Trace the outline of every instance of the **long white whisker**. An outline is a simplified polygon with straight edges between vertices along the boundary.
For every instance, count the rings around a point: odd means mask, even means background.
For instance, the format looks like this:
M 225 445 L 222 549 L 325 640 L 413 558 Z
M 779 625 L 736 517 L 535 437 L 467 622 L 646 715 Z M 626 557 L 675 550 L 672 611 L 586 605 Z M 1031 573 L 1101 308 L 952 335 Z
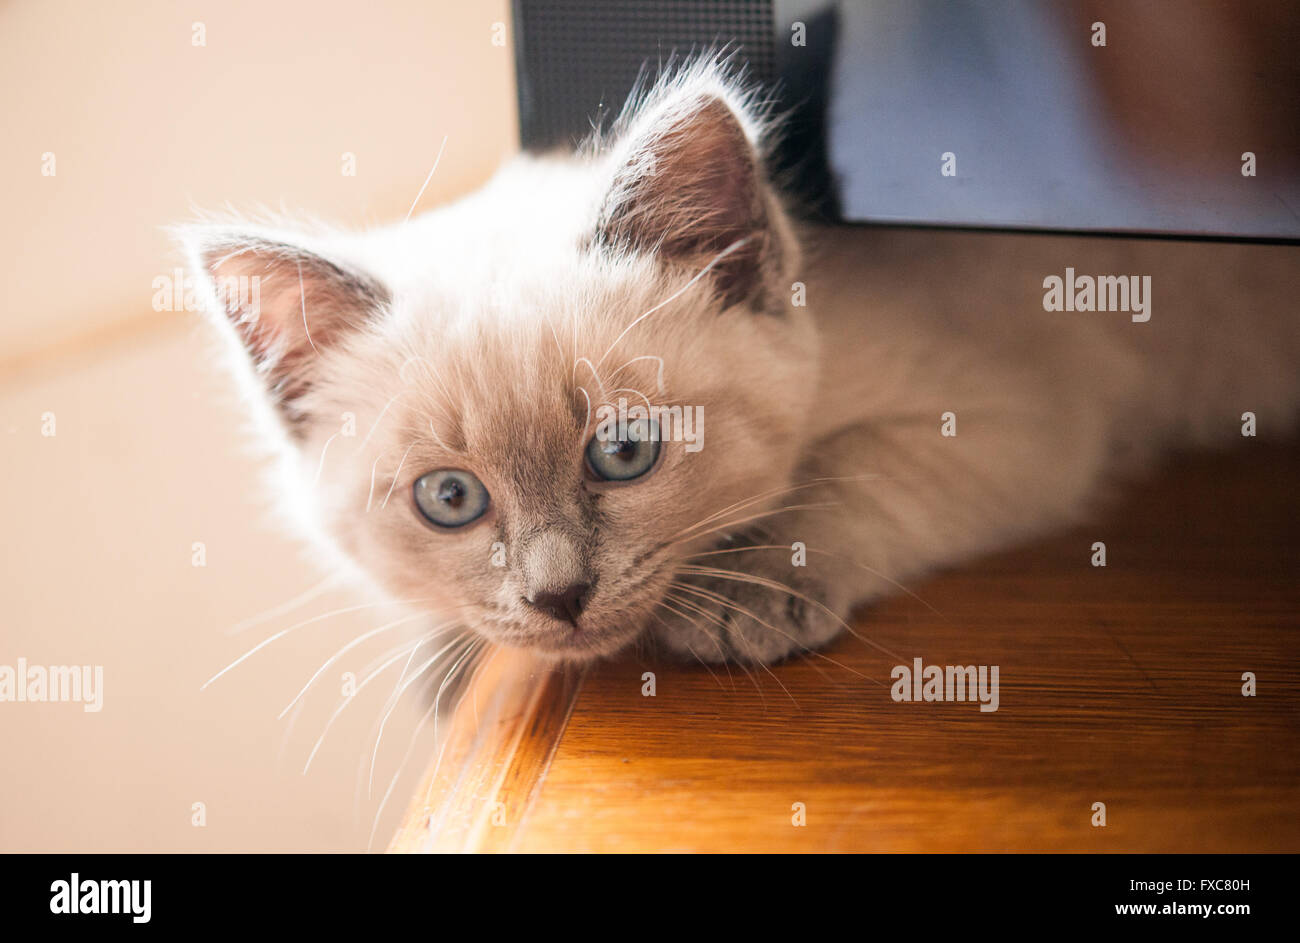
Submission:
M 431 436 L 441 448 L 448 452 L 453 451 L 443 440 L 439 434 L 436 431 L 433 425 L 432 418 L 428 419 L 428 426 Z
M 698 273 L 694 276 L 684 285 L 671 295 L 645 312 L 628 325 L 613 342 L 593 368 L 593 373 L 631 330 L 647 317 L 671 303 L 687 291 L 726 257 L 749 242 L 749 237 L 745 237 L 733 243 L 719 253 Z
M 725 623 L 722 619 L 705 609 L 697 603 L 679 594 L 674 594 L 668 593 L 674 601 L 712 622 L 721 630 L 725 629 Z M 746 664 L 738 661 L 737 666 L 741 668 L 759 693 L 765 704 L 765 697 L 756 677 Z M 717 638 L 705 631 L 705 636 L 710 639 L 722 660 L 724 667 L 729 665 L 727 654 L 723 649 Z M 670 587 L 681 589 L 686 586 L 674 580 L 670 583 Z M 690 620 L 694 626 L 700 627 L 694 620 Z M 731 678 L 730 670 L 728 666 L 728 673 Z
M 557 352 L 562 359 L 564 355 L 561 343 L 559 339 L 553 322 L 548 313 L 545 317 L 546 322 L 555 342 L 557 348 Z
M 392 493 L 397 481 L 406 458 L 414 445 L 423 440 L 418 437 L 409 444 L 392 476 L 392 481 L 383 501 L 380 506 L 381 510 L 385 508 Z
M 638 390 L 631 388 L 620 388 L 613 391 L 611 395 L 616 395 L 620 393 L 630 392 L 635 394 L 645 402 L 648 412 L 653 410 L 653 406 L 649 398 L 644 394 Z
M 301 702 L 293 713 L 281 736 L 280 743 L 277 752 L 276 765 L 279 770 L 283 761 L 284 753 L 301 712 L 303 704 Z
M 814 479 L 792 486 L 786 486 L 760 493 L 732 504 L 704 518 L 674 535 L 674 538 L 690 532 L 732 512 L 741 510 L 753 504 L 769 498 L 821 485 L 853 481 L 880 480 L 887 476 L 870 474 L 858 476 L 826 477 Z
M 752 611 L 717 593 L 673 580 L 672 584 L 677 590 L 695 591 L 700 595 L 743 615 L 747 616 L 770 630 L 785 637 L 798 646 L 798 641 L 794 637 L 759 618 Z M 735 633 L 730 638 L 747 646 L 747 654 L 761 667 L 771 675 L 798 707 L 798 704 L 786 687 L 761 659 L 753 658 L 753 649 L 741 634 Z M 720 629 L 725 629 L 725 622 L 702 609 L 697 610 L 716 621 Z M 677 597 L 678 601 L 686 604 L 684 599 Z M 801 650 L 807 650 L 803 646 L 799 646 Z
M 734 520 L 724 521 L 711 528 L 680 538 L 672 540 L 659 549 L 680 545 L 692 541 L 757 520 L 795 511 L 822 510 L 834 510 L 842 507 L 842 503 L 836 502 L 829 503 L 792 505 L 772 509 Z
M 423 663 L 413 676 L 398 688 L 390 699 L 379 726 L 371 759 L 367 791 L 367 798 L 372 794 L 374 769 L 378 751 L 387 722 L 404 693 L 413 684 L 447 651 L 457 644 L 463 644 L 463 636 L 450 643 Z
M 602 401 L 606 400 L 605 385 L 596 371 L 595 367 L 587 357 L 578 357 L 574 363 L 573 377 L 576 381 L 576 376 L 577 366 L 584 363 L 588 366 L 593 378 L 595 379 L 600 389 L 600 394 Z
M 864 679 L 870 680 L 867 676 L 844 664 L 816 650 L 803 645 L 792 635 L 761 619 L 751 610 L 715 591 L 674 580 L 669 584 L 680 590 L 692 590 L 696 594 L 750 618 L 766 628 L 788 639 L 796 645 L 801 654 L 810 654 Z M 809 663 L 825 678 L 830 677 L 821 666 L 814 663 Z M 701 610 L 706 616 L 710 614 Z M 719 619 L 719 625 L 724 627 Z
M 378 824 L 388 800 L 401 774 L 404 770 L 420 734 L 437 708 L 436 701 L 424 714 L 412 733 L 402 758 L 377 808 L 371 830 L 367 847 L 367 851 L 371 850 Z
M 431 799 L 433 789 L 447 748 L 452 739 L 448 738 L 439 747 L 438 756 L 433 769 L 429 777 L 429 784 L 426 791 L 425 802 L 426 808 Z M 488 667 L 502 649 L 498 648 L 492 651 L 488 657 L 476 665 L 473 674 L 470 679 L 469 688 L 473 690 L 475 679 L 480 671 L 486 670 L 487 665 Z M 435 711 L 434 721 L 435 725 L 435 744 L 439 741 L 438 731 L 439 717 Z M 483 650 L 487 650 L 486 644 Z
M 398 650 L 369 673 L 359 682 L 351 695 L 344 697 L 338 706 L 328 719 L 320 735 L 316 741 L 304 765 L 302 774 L 306 775 L 315 756 L 322 745 L 326 736 L 335 721 L 369 683 L 387 668 L 394 664 L 401 658 L 408 655 L 411 650 L 421 644 L 426 639 L 421 639 L 400 646 Z
M 757 585 L 788 594 L 819 608 L 837 622 L 850 634 L 864 643 L 900 661 L 906 661 L 902 656 L 877 643 L 858 634 L 848 623 L 832 610 L 819 601 L 795 590 L 781 582 L 762 577 L 719 568 L 686 565 L 682 567 L 682 571 L 716 578 Z M 873 678 L 877 684 L 884 684 Z
M 943 613 L 907 587 L 877 570 L 843 555 L 822 549 L 804 546 L 807 552 L 839 559 L 851 565 L 856 566 L 888 583 L 912 598 L 940 617 L 948 619 Z M 718 549 L 685 555 L 684 559 L 688 560 L 704 557 L 762 550 L 778 550 L 789 552 L 791 548 L 786 545 L 770 544 L 766 545 L 751 545 Z
M 683 619 L 699 628 L 696 622 L 664 599 L 660 599 L 657 604 L 678 617 Z M 725 691 L 726 687 L 718 676 L 693 648 L 688 647 L 689 651 L 713 678 L 720 688 Z M 657 612 L 652 611 L 652 614 L 657 621 L 666 628 L 670 626 Z M 732 687 L 734 691 L 734 678 Z
M 387 451 L 378 453 L 372 463 L 372 468 L 370 478 L 370 484 L 366 508 L 366 513 L 370 512 L 372 505 L 376 475 L 377 465 L 380 460 Z
M 587 429 L 590 425 L 592 406 L 591 399 L 589 394 L 585 387 L 580 386 L 576 388 L 583 394 L 586 401 L 587 412 L 583 430 L 582 437 L 585 441 Z
M 471 664 L 475 654 L 480 651 L 485 639 L 473 639 L 464 653 L 444 678 L 438 689 L 431 706 L 425 713 L 408 742 L 407 748 L 379 804 L 373 821 L 367 849 L 371 848 L 380 818 L 395 785 L 407 763 L 419 734 L 432 716 L 435 720 L 435 743 L 436 739 L 437 718 L 444 689 L 462 663 L 468 658 Z
M 608 378 L 612 383 L 614 377 L 618 375 L 622 370 L 634 363 L 641 360 L 654 360 L 658 362 L 657 381 L 656 380 L 657 391 L 657 395 L 662 396 L 665 390 L 664 375 L 664 362 L 662 357 L 654 355 L 641 355 L 632 358 L 610 374 Z
M 392 396 L 386 403 L 373 423 L 366 435 L 358 446 L 356 451 L 361 451 L 368 443 L 376 428 L 396 399 L 402 396 L 408 391 L 404 388 Z
M 391 629 L 429 615 L 425 612 L 417 612 L 387 623 L 360 635 L 342 647 L 321 664 L 296 695 L 277 716 L 281 718 L 300 701 L 316 680 L 333 664 L 347 652 L 369 639 Z M 452 622 L 448 622 L 434 628 L 430 633 L 435 633 Z
M 311 587 L 287 601 L 253 616 L 240 621 L 226 630 L 227 635 L 234 635 L 284 614 L 310 601 L 329 589 L 338 574 L 326 577 Z
M 319 356 L 319 352 L 311 337 L 308 325 L 305 304 L 305 293 L 302 272 L 302 267 L 301 260 L 297 260 L 297 271 L 300 294 L 300 300 L 302 312 L 302 319 L 305 333 L 310 345 L 315 353 Z
M 426 178 L 416 197 L 404 218 L 404 222 L 408 221 L 428 185 L 438 166 L 448 138 L 445 134 L 436 157 L 434 164 Z
M 296 623 L 276 633 L 259 643 L 206 681 L 199 689 L 203 690 L 219 678 L 254 654 L 277 640 L 302 627 L 319 622 L 337 615 L 383 605 L 408 605 L 433 601 L 427 598 L 414 600 L 373 602 L 339 609 Z
M 318 483 L 323 470 L 323 465 L 329 446 L 340 433 L 334 433 L 328 438 L 323 446 L 313 484 Z

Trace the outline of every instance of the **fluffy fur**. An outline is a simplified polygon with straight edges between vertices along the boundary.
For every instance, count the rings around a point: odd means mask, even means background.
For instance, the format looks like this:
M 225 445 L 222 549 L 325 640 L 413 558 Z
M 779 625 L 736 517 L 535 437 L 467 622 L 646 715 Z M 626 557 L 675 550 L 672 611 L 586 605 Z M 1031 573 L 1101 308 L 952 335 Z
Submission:
M 671 650 L 706 661 L 768 662 L 829 641 L 853 607 L 934 569 L 1079 518 L 1114 473 L 1143 466 L 1160 448 L 1238 438 L 1241 412 L 1256 412 L 1262 433 L 1289 431 L 1297 409 L 1297 270 L 1284 248 L 896 230 L 796 228 L 765 171 L 768 125 L 763 109 L 711 60 L 677 70 L 634 103 L 612 133 L 572 156 L 516 159 L 478 193 L 405 223 L 366 233 L 300 232 L 239 222 L 186 228 L 183 239 L 266 439 L 278 452 L 283 502 L 307 533 L 396 598 L 425 600 L 493 641 L 575 660 L 610 654 L 649 634 Z M 582 462 L 597 406 L 620 399 L 703 409 L 707 440 L 699 453 L 665 441 L 659 465 L 644 478 L 620 485 L 592 482 Z M 1044 312 L 1042 279 L 1069 266 L 1086 273 L 1152 275 L 1153 319 L 1141 325 L 1121 313 Z M 461 532 L 434 532 L 412 507 L 412 482 L 440 467 L 472 470 L 493 496 L 490 513 Z M 592 587 L 576 625 L 536 609 L 527 598 L 580 582 Z M 260 312 L 220 294 L 218 280 L 239 275 L 263 279 Z M 945 412 L 956 414 L 957 436 L 939 434 Z M 807 546 L 806 566 L 792 566 L 794 542 Z M 801 282 L 807 306 L 791 303 Z

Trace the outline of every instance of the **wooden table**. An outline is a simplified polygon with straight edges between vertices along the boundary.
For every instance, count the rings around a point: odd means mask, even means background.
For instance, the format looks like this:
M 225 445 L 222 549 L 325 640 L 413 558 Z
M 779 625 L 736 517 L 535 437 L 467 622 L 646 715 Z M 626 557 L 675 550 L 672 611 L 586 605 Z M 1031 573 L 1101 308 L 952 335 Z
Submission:
M 517 654 L 501 652 L 463 701 L 391 847 L 396 851 L 477 850 L 556 851 L 1300 851 L 1300 674 L 1297 670 L 1300 526 L 1300 450 L 1247 442 L 1228 455 L 1179 457 L 1089 526 L 937 576 L 912 588 L 942 615 L 903 595 L 858 614 L 856 631 L 892 651 L 939 665 L 999 665 L 1000 707 L 980 713 L 978 703 L 895 703 L 890 696 L 892 658 L 849 636 L 824 653 L 838 664 L 812 656 L 750 672 L 623 659 L 575 673 L 547 673 Z M 1107 566 L 1091 566 L 1091 544 L 1106 542 Z M 656 696 L 643 696 L 643 672 L 655 672 Z M 1257 677 L 1257 695 L 1243 696 L 1244 672 Z M 1094 803 L 1105 803 L 1105 825 L 1097 827 Z M 801 802 L 806 825 L 794 825 Z

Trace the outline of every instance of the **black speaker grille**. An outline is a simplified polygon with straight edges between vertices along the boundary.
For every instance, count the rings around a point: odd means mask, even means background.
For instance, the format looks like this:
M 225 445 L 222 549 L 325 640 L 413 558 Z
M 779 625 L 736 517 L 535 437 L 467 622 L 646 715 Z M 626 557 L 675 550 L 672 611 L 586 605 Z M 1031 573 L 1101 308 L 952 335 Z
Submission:
M 773 0 L 532 0 L 515 0 L 514 8 L 521 139 L 524 148 L 539 149 L 578 143 L 596 127 L 603 127 L 620 110 L 644 66 L 652 76 L 675 55 L 679 57 L 714 46 L 732 49 L 752 80 L 767 84 L 775 77 Z

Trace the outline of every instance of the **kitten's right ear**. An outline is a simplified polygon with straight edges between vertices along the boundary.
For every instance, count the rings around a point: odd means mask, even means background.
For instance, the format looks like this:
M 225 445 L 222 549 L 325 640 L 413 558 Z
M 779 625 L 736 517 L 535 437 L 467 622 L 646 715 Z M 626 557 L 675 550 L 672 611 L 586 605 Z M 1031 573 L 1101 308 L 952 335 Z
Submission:
M 177 234 L 186 251 L 192 275 L 200 287 L 204 307 L 242 345 L 261 386 L 293 434 L 299 432 L 307 415 L 302 406 L 303 397 L 320 379 L 321 355 L 343 343 L 347 337 L 383 315 L 391 299 L 385 287 L 377 280 L 344 263 L 303 247 L 296 241 L 270 234 L 231 227 L 198 225 L 178 228 Z

